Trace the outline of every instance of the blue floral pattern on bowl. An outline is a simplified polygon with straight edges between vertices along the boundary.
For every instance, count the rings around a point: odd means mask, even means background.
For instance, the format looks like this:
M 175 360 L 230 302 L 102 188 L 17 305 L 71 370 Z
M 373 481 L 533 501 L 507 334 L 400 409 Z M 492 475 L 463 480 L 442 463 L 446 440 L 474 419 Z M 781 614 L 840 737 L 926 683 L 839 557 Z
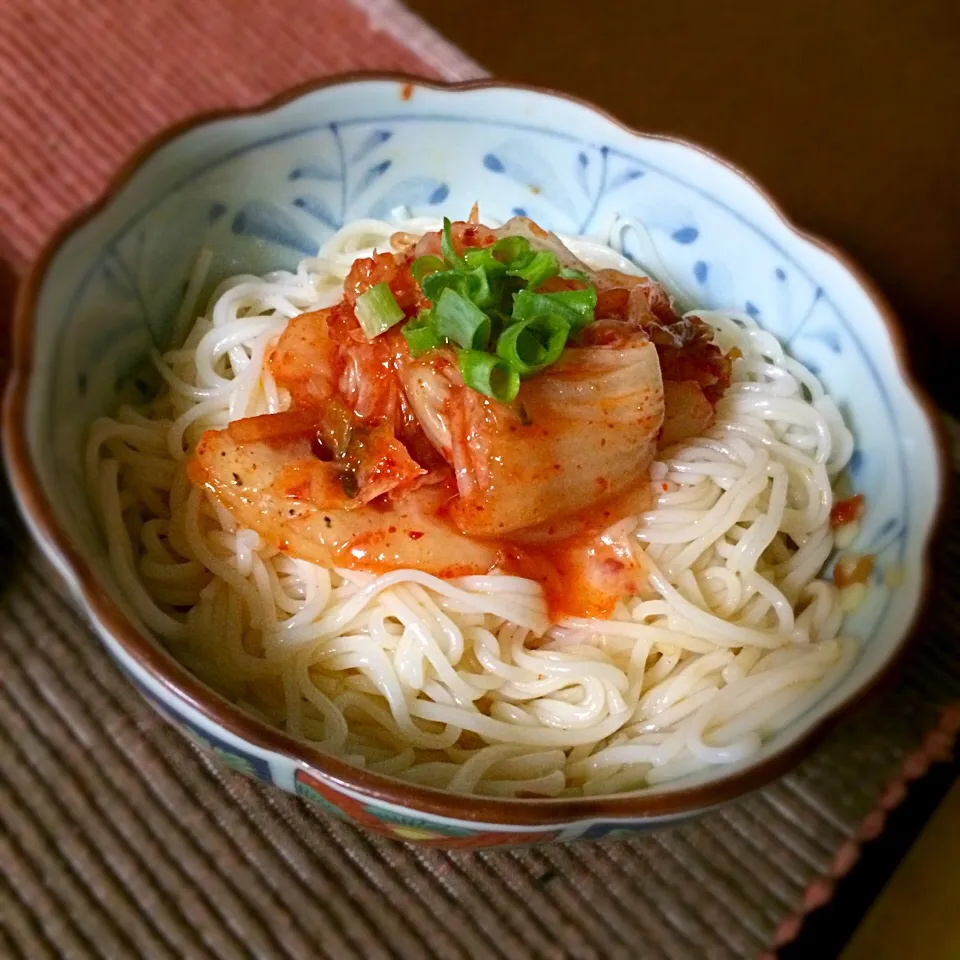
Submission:
M 177 700 L 159 696 L 145 683 L 128 673 L 128 678 L 157 713 L 182 732 L 202 750 L 236 773 L 268 783 L 274 783 L 269 763 L 263 757 L 226 740 L 218 734 L 214 725 L 191 719 Z

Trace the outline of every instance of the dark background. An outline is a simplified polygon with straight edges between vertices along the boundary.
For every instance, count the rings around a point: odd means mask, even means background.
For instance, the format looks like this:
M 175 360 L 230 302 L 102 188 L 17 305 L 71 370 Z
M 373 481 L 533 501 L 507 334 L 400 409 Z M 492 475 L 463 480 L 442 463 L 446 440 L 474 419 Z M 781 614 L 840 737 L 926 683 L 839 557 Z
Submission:
M 469 5 L 446 0 L 405 0 L 409 5 L 497 77 L 546 86 L 590 99 L 641 131 L 668 133 L 695 140 L 741 166 L 771 192 L 798 225 L 844 248 L 864 267 L 890 299 L 903 324 L 915 368 L 940 405 L 960 414 L 960 392 L 954 385 L 960 337 L 960 0 L 741 0 L 734 2 L 607 0 L 487 0 Z

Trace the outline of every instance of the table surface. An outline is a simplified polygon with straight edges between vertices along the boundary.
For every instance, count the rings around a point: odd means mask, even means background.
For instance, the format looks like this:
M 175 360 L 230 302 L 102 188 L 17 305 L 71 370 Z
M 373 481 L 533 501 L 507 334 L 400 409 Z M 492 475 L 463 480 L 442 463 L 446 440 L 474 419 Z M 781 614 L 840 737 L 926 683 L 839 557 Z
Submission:
M 960 954 L 960 915 L 955 908 L 960 881 L 960 784 L 954 785 L 872 908 L 843 953 L 841 960 L 900 960 L 911 955 L 926 960 L 955 960 Z
M 711 4 L 696 0 L 654 4 L 593 0 L 588 18 L 579 0 L 487 0 L 480 15 L 465 16 L 462 7 L 447 0 L 409 0 L 408 5 L 497 77 L 547 86 L 589 98 L 639 130 L 672 134 L 698 141 L 744 168 L 773 193 L 793 221 L 848 250 L 879 283 L 903 321 L 915 366 L 941 406 L 960 412 L 960 391 L 952 391 L 953 355 L 960 347 L 960 315 L 956 290 L 956 265 L 960 247 L 960 178 L 956 177 L 960 143 L 960 4 L 953 0 L 917 0 L 907 8 L 897 0 L 790 0 Z

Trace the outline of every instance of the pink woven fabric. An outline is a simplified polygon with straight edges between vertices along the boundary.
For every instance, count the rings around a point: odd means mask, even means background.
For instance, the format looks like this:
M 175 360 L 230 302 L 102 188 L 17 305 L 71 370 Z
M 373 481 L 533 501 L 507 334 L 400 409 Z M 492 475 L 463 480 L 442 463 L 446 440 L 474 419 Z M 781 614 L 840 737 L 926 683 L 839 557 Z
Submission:
M 147 138 L 173 122 L 202 111 L 233 105 L 253 105 L 291 86 L 326 74 L 363 69 L 398 70 L 448 79 L 463 79 L 481 74 L 481 69 L 390 0 L 365 0 L 354 6 L 343 0 L 44 0 L 1 0 L 0 17 L 0 254 L 21 270 L 61 220 L 96 197 L 120 164 Z

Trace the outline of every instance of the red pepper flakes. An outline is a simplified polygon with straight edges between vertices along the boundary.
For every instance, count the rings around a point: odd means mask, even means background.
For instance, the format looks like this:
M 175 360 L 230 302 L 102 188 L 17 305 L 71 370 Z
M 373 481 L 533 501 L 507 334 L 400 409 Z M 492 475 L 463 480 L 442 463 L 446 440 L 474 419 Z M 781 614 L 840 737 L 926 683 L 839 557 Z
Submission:
M 832 527 L 836 528 L 844 526 L 859 520 L 864 511 L 865 499 L 863 494 L 857 494 L 848 498 L 835 503 L 830 514 L 830 522 Z
M 834 568 L 834 581 L 837 587 L 841 589 L 856 584 L 866 584 L 873 572 L 875 564 L 873 556 L 868 554 L 849 554 L 838 558 Z

